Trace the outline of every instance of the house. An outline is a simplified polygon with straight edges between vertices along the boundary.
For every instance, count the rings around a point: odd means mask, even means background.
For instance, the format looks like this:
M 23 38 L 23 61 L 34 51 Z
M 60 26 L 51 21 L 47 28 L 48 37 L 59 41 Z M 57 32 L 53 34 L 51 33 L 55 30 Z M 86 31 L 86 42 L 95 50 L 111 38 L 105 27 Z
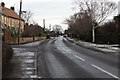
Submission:
M 10 9 L 6 7 L 5 8 L 5 4 L 3 1 L 0 6 L 0 11 L 4 12 L 3 13 L 1 16 L 1 21 L 2 27 L 1 25 L 2 30 L 4 37 L 3 35 L 4 39 L 3 37 L 4 40 L 2 40 L 6 43 L 14 43 L 16 39 L 16 36 L 15 38 L 14 33 L 17 33 L 18 32 L 20 19 L 18 14 L 15 12 L 15 8 L 13 7 L 10 8 Z M 21 21 L 20 32 L 23 32 L 24 30 L 24 21 L 22 18 Z M 8 32 L 7 29 L 13 30 L 15 31 Z
M 42 27 L 37 24 L 33 25 L 33 24 L 28 25 L 30 24 L 26 23 L 24 29 L 24 36 L 26 37 L 30 37 L 35 36 L 36 37 L 40 36 L 40 34 L 44 32 Z
M 5 29 L 6 27 L 15 28 L 17 30 L 19 27 L 19 15 L 15 12 L 15 8 L 13 7 L 9 8 L 11 9 L 5 7 L 5 3 L 3 1 L 0 6 L 0 10 L 4 13 L 1 17 L 2 17 L 2 22 L 1 22 L 3 26 L 2 28 Z M 25 20 L 21 19 L 21 29 L 20 27 L 21 31 L 24 31 L 24 21 Z

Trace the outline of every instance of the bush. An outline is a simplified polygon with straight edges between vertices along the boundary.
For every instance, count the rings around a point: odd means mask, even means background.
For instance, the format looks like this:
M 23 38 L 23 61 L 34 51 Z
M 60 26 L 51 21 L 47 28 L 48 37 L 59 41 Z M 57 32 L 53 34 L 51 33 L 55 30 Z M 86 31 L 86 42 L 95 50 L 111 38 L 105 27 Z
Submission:
M 41 35 L 42 37 L 46 36 L 46 33 L 41 33 Z

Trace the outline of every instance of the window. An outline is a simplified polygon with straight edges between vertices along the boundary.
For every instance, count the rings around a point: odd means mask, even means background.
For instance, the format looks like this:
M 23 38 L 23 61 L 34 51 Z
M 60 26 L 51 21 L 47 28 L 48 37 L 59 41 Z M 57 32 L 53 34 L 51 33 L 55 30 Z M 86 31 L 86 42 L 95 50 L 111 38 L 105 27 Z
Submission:
M 7 21 L 6 17 L 5 16 L 5 25 Z
M 10 18 L 8 18 L 8 24 L 10 27 Z
M 14 27 L 14 20 L 12 18 L 12 27 Z

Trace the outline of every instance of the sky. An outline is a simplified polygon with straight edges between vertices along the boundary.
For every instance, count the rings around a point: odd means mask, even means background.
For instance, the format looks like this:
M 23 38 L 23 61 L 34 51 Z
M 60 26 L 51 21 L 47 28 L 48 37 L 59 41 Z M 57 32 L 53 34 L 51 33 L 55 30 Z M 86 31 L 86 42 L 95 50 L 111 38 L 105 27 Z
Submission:
M 46 21 L 46 27 L 49 28 L 50 23 L 52 26 L 56 24 L 59 25 L 61 25 L 64 30 L 67 29 L 67 25 L 65 24 L 64 23 L 65 19 L 74 14 L 76 12 L 72 10 L 73 6 L 73 4 L 72 4 L 74 0 L 21 0 L 23 1 L 22 8 L 23 11 L 30 11 L 34 14 L 33 15 L 31 19 L 33 20 L 41 26 L 43 26 L 43 19 L 47 20 Z M 6 7 L 10 8 L 11 6 L 15 6 L 15 9 L 18 13 L 19 9 L 19 4 L 20 0 L 0 0 L 0 2 L 5 2 Z M 112 19 L 114 15 L 118 14 L 116 12 L 114 13 L 110 16 L 109 15 L 108 19 Z M 120 0 L 108 0 L 111 1 L 118 3 Z
M 119 0 L 118 8 L 118 12 L 120 15 L 120 2 Z

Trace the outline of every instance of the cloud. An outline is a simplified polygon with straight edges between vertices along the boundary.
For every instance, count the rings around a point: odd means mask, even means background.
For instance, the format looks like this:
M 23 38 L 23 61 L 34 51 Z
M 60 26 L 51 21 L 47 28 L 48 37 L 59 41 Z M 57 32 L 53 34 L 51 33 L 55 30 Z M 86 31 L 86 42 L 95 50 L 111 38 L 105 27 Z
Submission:
M 68 25 L 64 25 L 62 24 L 64 20 L 70 16 L 74 13 L 71 8 L 73 7 L 72 2 L 75 0 L 22 0 L 23 2 L 23 6 L 22 10 L 28 10 L 26 11 L 30 10 L 33 14 L 33 19 L 38 23 L 41 25 L 42 25 L 42 21 L 44 17 L 46 20 L 46 25 L 50 26 L 48 25 L 50 24 L 60 24 L 65 27 L 66 26 Z M 20 0 L 1 0 L 1 2 L 3 1 L 5 2 L 7 7 L 14 6 L 15 6 L 17 12 L 19 9 L 19 4 Z M 109 1 L 113 1 L 117 3 L 119 1 L 117 0 L 107 0 Z
M 120 15 L 120 2 L 119 0 L 118 7 L 118 12 Z

